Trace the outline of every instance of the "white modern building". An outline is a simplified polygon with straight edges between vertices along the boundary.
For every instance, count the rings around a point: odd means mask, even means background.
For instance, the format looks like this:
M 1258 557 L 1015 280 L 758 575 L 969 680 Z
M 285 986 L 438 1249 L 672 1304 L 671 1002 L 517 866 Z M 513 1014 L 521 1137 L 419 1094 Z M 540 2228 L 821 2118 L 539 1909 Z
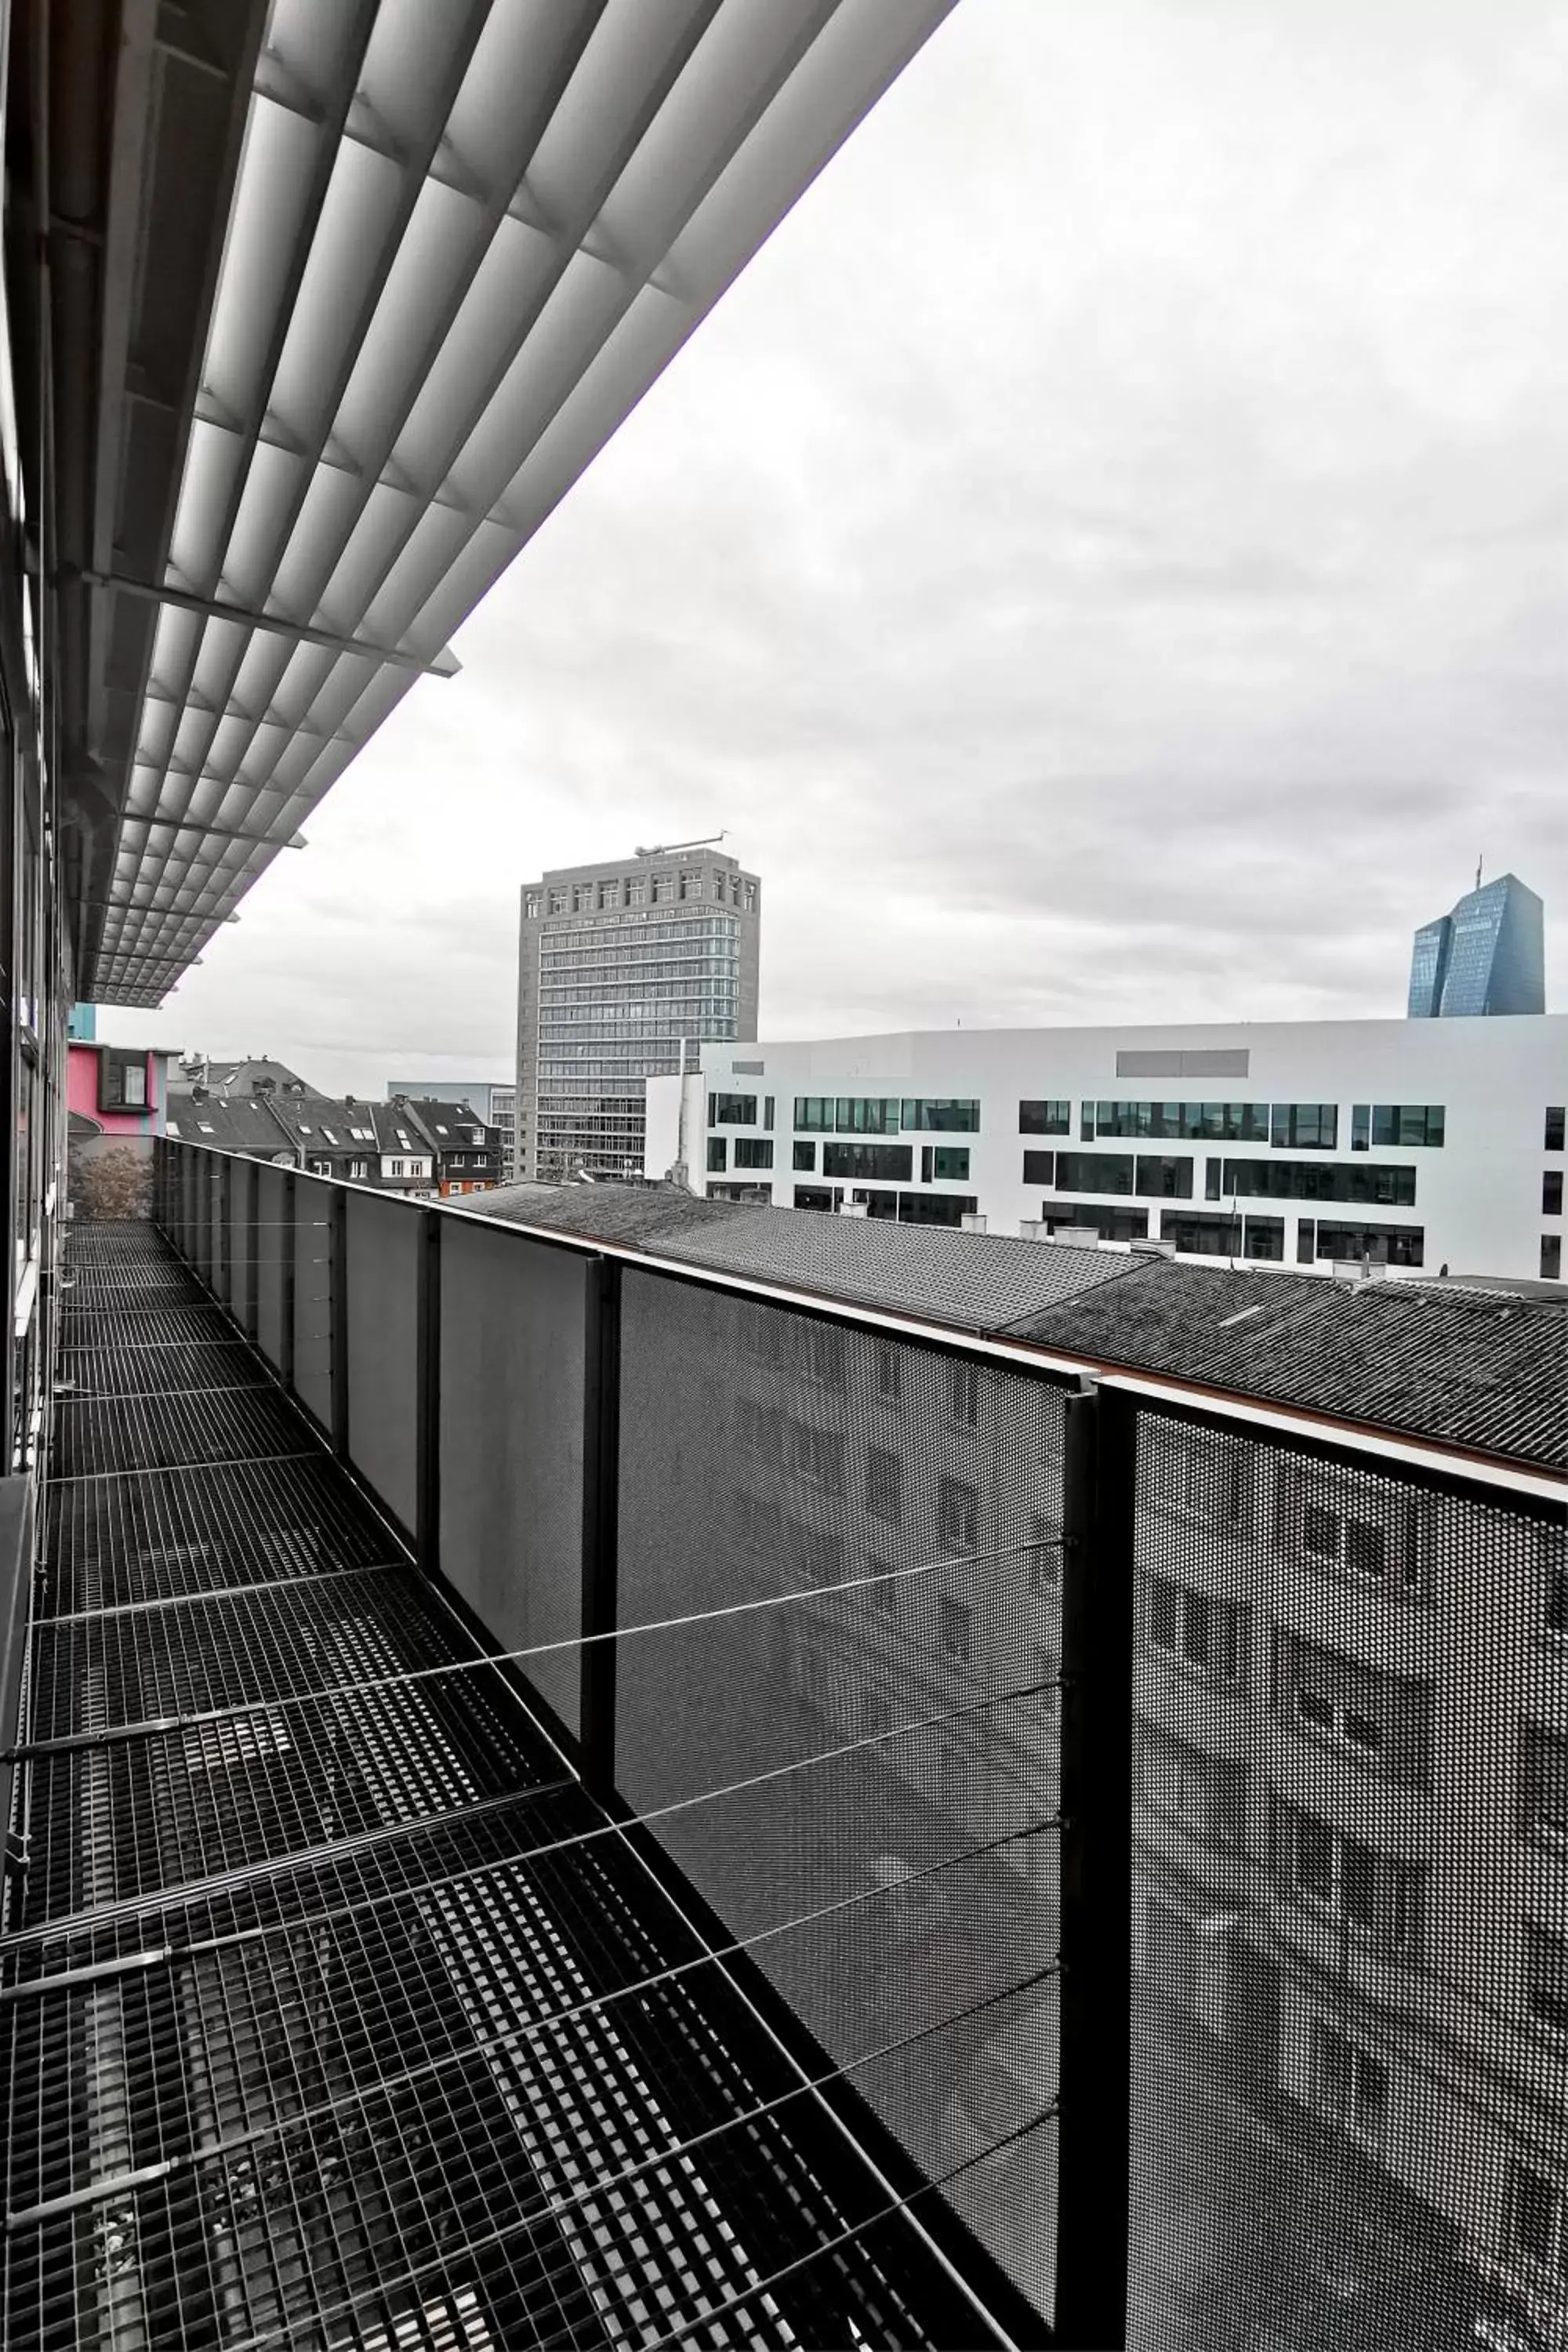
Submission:
M 934 1033 L 751 1045 L 704 1045 L 697 1074 L 649 1080 L 646 1172 L 658 1177 L 681 1165 L 693 1190 L 708 1195 L 950 1225 L 978 1216 L 995 1233 L 1084 1234 L 1108 1244 L 1159 1243 L 1181 1255 L 1306 1266 L 1563 1277 L 1568 1016 Z

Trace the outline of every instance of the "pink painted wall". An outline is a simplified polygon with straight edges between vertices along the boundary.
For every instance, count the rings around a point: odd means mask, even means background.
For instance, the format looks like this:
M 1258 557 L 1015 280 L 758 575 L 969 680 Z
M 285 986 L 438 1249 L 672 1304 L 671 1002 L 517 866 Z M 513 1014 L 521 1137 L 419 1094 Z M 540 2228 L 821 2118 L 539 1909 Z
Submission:
M 167 1053 L 153 1051 L 147 1053 L 149 1108 L 142 1111 L 100 1111 L 98 1107 L 99 1046 L 72 1042 L 68 1048 L 67 1080 L 67 1108 L 108 1135 L 149 1135 L 164 1133 L 167 1100 Z

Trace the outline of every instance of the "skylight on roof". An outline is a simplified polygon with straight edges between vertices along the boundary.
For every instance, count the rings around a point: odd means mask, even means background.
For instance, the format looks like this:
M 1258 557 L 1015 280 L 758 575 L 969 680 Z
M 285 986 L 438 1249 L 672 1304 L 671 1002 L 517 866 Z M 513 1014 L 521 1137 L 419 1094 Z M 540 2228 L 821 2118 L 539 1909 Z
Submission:
M 330 1129 L 323 1127 L 321 1132 L 324 1139 L 330 1144 L 335 1147 L 337 1143 L 336 1134 Z

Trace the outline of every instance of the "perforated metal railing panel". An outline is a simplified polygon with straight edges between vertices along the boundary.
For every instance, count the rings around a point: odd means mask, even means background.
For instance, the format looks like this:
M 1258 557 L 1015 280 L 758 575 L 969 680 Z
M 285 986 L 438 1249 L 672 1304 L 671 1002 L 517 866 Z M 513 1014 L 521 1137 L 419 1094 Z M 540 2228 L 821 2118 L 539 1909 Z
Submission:
M 324 1454 L 312 1458 L 84 1474 L 50 1488 L 29 1697 L 31 1864 L 4 1938 L 0 2054 L 6 2085 L 5 2345 L 22 2347 L 354 2345 L 363 2352 L 505 2352 L 525 2345 L 984 2344 L 994 2333 L 824 2110 L 624 1840 L 573 1779 L 493 1665 L 466 1661 L 468 1639 Z M 102 1272 L 163 1265 L 134 1228 L 121 1255 L 100 1230 L 80 1254 Z M 206 1721 L 138 1730 L 151 1715 L 202 1708 Z M 195 1309 L 124 1310 L 132 1328 Z M 129 1418 L 156 1456 L 167 1428 Z
M 834 2060 L 856 2066 L 856 2084 L 927 2179 L 959 2174 L 944 2193 L 1038 2311 L 1049 2314 L 1054 2294 L 1058 1882 L 1062 1391 L 1029 1373 L 627 1269 L 624 1278 L 621 1373 L 620 1614 L 632 1625 L 761 1603 L 622 1643 L 616 1665 L 617 1785 L 640 1811 L 745 1781 L 734 1795 L 661 1820 L 657 1833 L 690 1880 L 738 1935 L 819 1908 L 883 1878 L 890 1901 L 829 1916 L 809 1932 L 758 1946 L 758 1961 Z M 898 2064 L 863 2066 L 862 2057 L 899 2029 L 926 2037 Z M 963 2169 L 994 2140 L 1022 2135 L 994 2166 Z M 866 1589 L 811 1595 L 864 1575 Z
M 1568 1569 L 1563 1513 L 1413 1476 L 1153 1411 L 1140 1415 L 1133 1922 L 1132 2339 L 1140 2347 L 1377 2347 L 1377 2352 L 1542 2352 L 1568 2339 Z

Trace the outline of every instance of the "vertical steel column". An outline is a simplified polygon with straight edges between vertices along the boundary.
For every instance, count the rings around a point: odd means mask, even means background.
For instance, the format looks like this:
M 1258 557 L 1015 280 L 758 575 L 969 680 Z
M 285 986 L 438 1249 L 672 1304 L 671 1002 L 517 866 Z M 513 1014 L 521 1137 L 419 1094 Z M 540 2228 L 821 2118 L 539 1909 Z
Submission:
M 330 1367 L 331 1441 L 337 1456 L 347 1461 L 349 1447 L 350 1409 L 348 1350 L 348 1307 L 347 1188 L 340 1182 L 329 1187 Z
M 1063 1500 L 1060 1905 L 1061 1994 L 1055 2340 L 1068 2346 L 1121 2347 L 1126 2343 L 1126 2282 L 1130 2188 L 1131 1800 L 1136 1412 L 1130 1400 L 1100 1388 L 1068 1397 Z
M 426 1574 L 437 1574 L 439 1565 L 440 1463 L 441 1237 L 443 1219 L 440 1210 L 428 1208 L 418 1213 L 421 1225 L 416 1274 L 416 1539 L 417 1562 Z
M 612 1637 L 617 1625 L 621 1270 L 618 1260 L 595 1259 L 587 1267 L 584 1362 L 582 1559 L 582 1631 L 584 1640 L 580 1655 L 580 1734 L 584 1783 L 591 1792 L 607 1801 L 615 1788 L 616 1645 Z
M 294 1392 L 296 1347 L 295 1311 L 297 1247 L 296 1173 L 291 1168 L 283 1173 L 283 1216 L 279 1242 L 280 1262 L 280 1329 L 279 1339 L 280 1378 L 287 1391 Z

